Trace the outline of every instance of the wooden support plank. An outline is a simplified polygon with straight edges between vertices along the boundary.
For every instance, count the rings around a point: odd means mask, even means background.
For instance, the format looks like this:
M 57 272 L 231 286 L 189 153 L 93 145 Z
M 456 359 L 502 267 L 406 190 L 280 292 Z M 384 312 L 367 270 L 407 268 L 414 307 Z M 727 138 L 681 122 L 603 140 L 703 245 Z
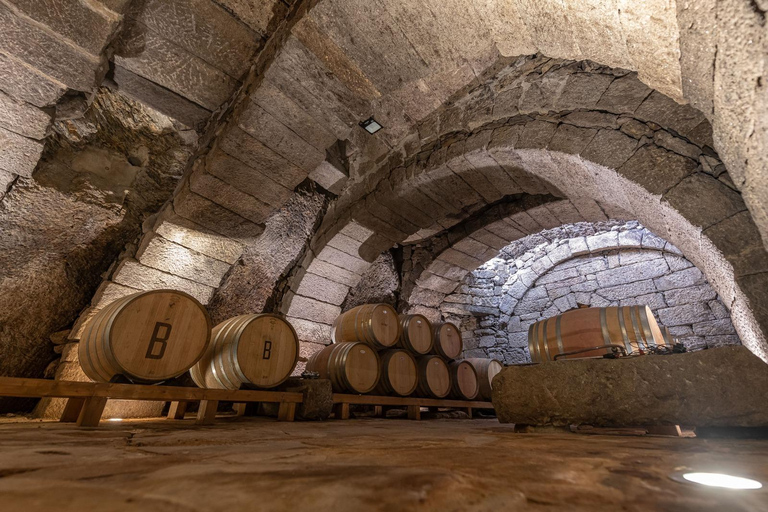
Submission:
M 658 425 L 646 427 L 648 434 L 654 435 L 673 436 L 678 437 L 682 436 L 682 432 L 679 425 Z
M 467 409 L 466 407 L 466 412 L 470 420 L 473 416 L 473 411 L 472 407 L 468 407 Z
M 384 417 L 385 415 L 384 406 L 374 406 L 374 416 L 377 417 Z
M 59 422 L 69 423 L 73 423 L 77 422 L 86 400 L 85 398 L 69 398 L 66 403 Z
M 107 402 L 107 398 L 101 397 L 90 397 L 85 400 L 77 420 L 77 425 L 83 427 L 94 427 L 98 426 Z
M 206 425 L 211 424 L 214 422 L 219 402 L 215 400 L 202 400 L 199 406 L 196 424 L 201 425 Z
M 169 419 L 180 420 L 184 419 L 185 414 L 187 409 L 188 403 L 187 401 L 172 401 L 170 406 L 169 411 L 167 418 Z
M 0 377 L 0 396 L 15 397 L 43 397 L 80 398 L 97 397 L 130 400 L 169 401 L 193 401 L 208 400 L 242 402 L 262 402 L 275 403 L 286 402 L 301 403 L 303 399 L 302 393 L 252 390 L 221 390 L 186 387 L 141 385 L 133 384 L 99 383 L 48 380 L 40 379 L 24 379 L 5 377 Z
M 421 418 L 421 406 L 417 405 L 409 405 L 407 407 L 408 419 L 413 420 L 420 420 Z
M 278 411 L 278 421 L 286 421 L 290 422 L 294 421 L 295 414 L 296 408 L 296 403 L 284 402 L 280 403 Z
M 336 403 L 334 406 L 334 414 L 336 419 L 346 420 L 350 418 L 350 403 Z
M 394 397 L 388 396 L 366 395 L 334 394 L 333 399 L 334 403 L 343 403 L 365 405 L 378 405 L 401 406 L 418 405 L 424 407 L 447 407 L 465 409 L 468 407 L 484 409 L 493 409 L 492 402 L 443 399 L 438 399 L 411 397 Z
M 233 404 L 233 407 L 237 416 L 245 416 L 247 411 L 247 403 L 243 402 L 244 403 L 237 403 Z

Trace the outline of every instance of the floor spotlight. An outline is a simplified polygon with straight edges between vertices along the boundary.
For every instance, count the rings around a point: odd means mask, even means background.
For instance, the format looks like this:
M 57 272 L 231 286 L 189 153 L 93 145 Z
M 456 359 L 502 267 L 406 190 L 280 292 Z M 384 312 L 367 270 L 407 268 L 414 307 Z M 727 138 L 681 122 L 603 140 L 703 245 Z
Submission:
M 686 483 L 692 483 L 712 487 L 736 490 L 754 490 L 761 489 L 763 486 L 761 482 L 752 479 L 721 473 L 695 472 L 689 472 L 687 473 L 676 473 L 669 476 L 676 481 Z

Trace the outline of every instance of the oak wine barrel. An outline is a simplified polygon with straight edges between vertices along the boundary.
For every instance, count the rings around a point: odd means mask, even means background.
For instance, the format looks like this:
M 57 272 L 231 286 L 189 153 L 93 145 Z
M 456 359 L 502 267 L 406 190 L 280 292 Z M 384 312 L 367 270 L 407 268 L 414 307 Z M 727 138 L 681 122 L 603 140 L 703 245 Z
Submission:
M 273 388 L 284 382 L 291 374 L 298 361 L 299 353 L 299 342 L 298 337 L 292 325 L 280 316 L 272 314 L 251 314 L 231 318 L 214 327 L 212 334 L 212 341 L 204 356 L 190 371 L 191 377 L 199 387 L 210 389 L 223 389 L 238 390 L 244 385 L 264 389 Z
M 377 353 L 368 345 L 362 342 L 344 342 L 330 345 L 310 357 L 306 366 L 306 371 L 317 372 L 322 379 L 327 379 L 331 381 L 334 392 L 363 394 L 372 391 L 379 382 L 380 372 L 380 359 Z
M 108 382 L 118 374 L 137 382 L 155 382 L 169 379 L 183 374 L 203 356 L 209 344 L 211 336 L 211 321 L 207 311 L 195 298 L 183 292 L 172 290 L 153 290 L 128 295 L 110 304 L 94 315 L 86 325 L 78 347 L 79 360 L 84 373 L 93 380 L 99 382 Z
M 460 331 L 457 326 L 449 322 L 439 323 L 434 325 L 434 344 L 431 353 L 441 356 L 449 360 L 457 359 L 461 354 L 463 349 L 463 343 Z
M 449 368 L 451 376 L 451 396 L 456 399 L 471 400 L 476 398 L 479 392 L 479 383 L 477 373 L 472 364 L 464 360 L 460 361 L 455 361 L 449 364 Z
M 495 359 L 479 358 L 471 358 L 464 360 L 472 365 L 477 373 L 479 388 L 478 396 L 482 399 L 488 401 L 492 400 L 492 380 L 503 368 L 503 364 L 499 361 Z
M 412 355 L 405 350 L 399 349 L 391 349 L 380 354 L 381 360 L 381 377 L 376 389 L 377 394 L 386 395 L 407 396 L 412 394 L 416 389 L 418 381 L 417 366 L 416 361 Z
M 431 323 L 425 316 L 418 314 L 412 315 L 400 315 L 399 320 L 402 333 L 398 342 L 398 346 L 415 354 L 420 355 L 425 355 L 429 353 L 433 346 L 434 342 L 434 337 Z
M 451 390 L 451 378 L 449 369 L 447 364 L 441 357 L 434 355 L 429 355 L 418 358 L 418 379 L 417 390 L 419 395 L 423 397 L 436 398 L 443 398 L 447 396 Z
M 622 345 L 628 354 L 637 354 L 659 346 L 667 345 L 668 342 L 648 306 L 626 306 L 624 307 L 589 308 L 575 309 L 554 317 L 534 323 L 529 327 L 528 336 L 529 351 L 533 362 L 551 361 L 559 354 L 585 350 L 577 354 L 558 357 L 558 360 L 591 357 L 601 357 L 611 351 L 611 347 L 601 348 L 610 345 Z M 586 350 L 593 347 L 602 347 L 595 350 Z
M 378 350 L 381 350 L 394 347 L 400 337 L 401 331 L 396 310 L 387 304 L 366 304 L 352 309 L 342 314 L 334 321 L 331 332 L 331 338 L 334 343 L 351 342 L 363 342 Z

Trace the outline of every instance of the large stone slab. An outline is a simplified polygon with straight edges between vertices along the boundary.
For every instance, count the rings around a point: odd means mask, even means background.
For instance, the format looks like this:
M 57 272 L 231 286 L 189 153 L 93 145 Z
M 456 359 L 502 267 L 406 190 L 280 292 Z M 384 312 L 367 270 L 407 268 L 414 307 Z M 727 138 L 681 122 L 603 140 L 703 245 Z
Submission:
M 625 426 L 671 424 L 693 425 L 699 427 L 768 427 L 768 403 L 765 399 L 768 389 L 768 366 L 745 347 L 737 346 L 666 356 L 647 356 L 614 360 L 605 359 L 561 361 L 528 366 L 507 367 L 493 380 L 493 403 L 499 420 L 504 423 L 548 425 L 588 424 L 598 426 Z
M 0 171 L 2 171 L 26 177 L 31 177 L 43 151 L 43 144 L 39 142 L 6 130 L 0 127 Z

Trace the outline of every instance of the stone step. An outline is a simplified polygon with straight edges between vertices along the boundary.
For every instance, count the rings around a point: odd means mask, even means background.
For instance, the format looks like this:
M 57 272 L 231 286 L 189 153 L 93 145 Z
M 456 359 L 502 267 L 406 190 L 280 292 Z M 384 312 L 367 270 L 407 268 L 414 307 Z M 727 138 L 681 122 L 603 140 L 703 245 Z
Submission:
M 43 139 L 46 135 L 51 122 L 51 116 L 46 112 L 28 103 L 16 100 L 11 97 L 0 90 L 0 127 L 4 128 L 19 135 L 38 140 Z

